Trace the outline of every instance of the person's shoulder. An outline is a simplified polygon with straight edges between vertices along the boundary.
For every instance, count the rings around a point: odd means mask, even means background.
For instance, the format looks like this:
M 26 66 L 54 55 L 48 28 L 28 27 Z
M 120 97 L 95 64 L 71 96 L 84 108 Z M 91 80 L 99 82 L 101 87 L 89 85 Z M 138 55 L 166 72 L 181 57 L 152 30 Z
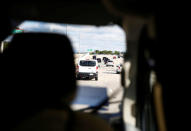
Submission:
M 99 117 L 98 116 L 86 113 L 79 112 L 75 112 L 76 122 L 75 120 L 76 128 L 80 127 L 84 127 L 83 128 L 82 130 L 86 131 L 87 129 L 87 131 L 91 129 L 91 131 L 113 131 L 113 130 L 107 121 L 106 121 Z

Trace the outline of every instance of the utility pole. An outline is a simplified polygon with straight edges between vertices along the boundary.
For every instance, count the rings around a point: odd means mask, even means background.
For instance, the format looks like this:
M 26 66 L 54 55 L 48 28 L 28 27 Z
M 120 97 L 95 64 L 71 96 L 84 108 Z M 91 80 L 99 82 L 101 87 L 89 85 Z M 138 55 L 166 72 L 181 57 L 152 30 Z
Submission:
M 79 55 L 80 53 L 80 30 L 79 32 Z

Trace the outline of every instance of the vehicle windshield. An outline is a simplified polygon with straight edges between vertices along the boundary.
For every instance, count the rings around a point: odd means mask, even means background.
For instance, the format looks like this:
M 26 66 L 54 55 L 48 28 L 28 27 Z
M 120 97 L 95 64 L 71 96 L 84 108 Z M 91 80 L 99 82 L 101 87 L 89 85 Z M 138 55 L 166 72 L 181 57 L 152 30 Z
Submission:
M 80 66 L 92 66 L 92 67 L 96 65 L 96 62 L 94 61 L 89 61 L 81 60 L 80 62 Z
M 82 25 L 77 25 L 62 23 L 53 23 L 34 21 L 25 21 L 18 26 L 19 28 L 24 30 L 24 32 L 38 32 L 57 33 L 66 35 L 70 39 L 73 48 L 74 56 L 74 61 L 76 69 L 76 75 L 78 91 L 76 97 L 71 104 L 71 107 L 74 111 L 83 110 L 85 113 L 87 108 L 93 108 L 97 106 L 105 100 L 110 99 L 98 110 L 97 114 L 107 120 L 115 116 L 122 117 L 122 102 L 124 90 L 121 84 L 121 73 L 116 66 L 122 64 L 124 59 L 124 55 L 126 51 L 126 46 L 125 33 L 121 27 L 117 25 L 111 24 L 104 26 L 96 27 L 98 26 Z M 93 67 L 93 66 L 97 65 L 95 69 L 84 68 L 80 68 L 80 66 L 89 66 Z M 11 41 L 10 36 L 2 42 L 5 43 Z M 114 62 L 111 67 L 107 62 Z M 99 62 L 93 61 L 98 58 Z M 114 57 L 118 55 L 121 57 Z M 115 94 L 115 96 L 112 95 Z

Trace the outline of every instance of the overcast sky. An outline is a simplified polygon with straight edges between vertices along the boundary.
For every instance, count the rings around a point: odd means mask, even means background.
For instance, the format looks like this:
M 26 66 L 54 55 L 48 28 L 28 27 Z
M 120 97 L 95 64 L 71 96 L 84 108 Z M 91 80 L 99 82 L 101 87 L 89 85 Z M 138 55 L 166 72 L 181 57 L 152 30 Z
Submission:
M 39 22 L 33 21 L 26 21 L 19 25 L 20 28 L 25 30 L 27 33 L 27 31 L 38 32 L 53 32 L 58 33 L 65 34 L 69 37 L 72 42 L 72 45 L 75 51 L 85 52 L 89 49 L 98 50 L 105 50 L 120 51 L 124 51 L 126 50 L 125 43 L 125 34 L 123 30 L 119 26 L 115 25 L 102 26 L 100 27 L 84 25 L 61 24 L 53 23 Z

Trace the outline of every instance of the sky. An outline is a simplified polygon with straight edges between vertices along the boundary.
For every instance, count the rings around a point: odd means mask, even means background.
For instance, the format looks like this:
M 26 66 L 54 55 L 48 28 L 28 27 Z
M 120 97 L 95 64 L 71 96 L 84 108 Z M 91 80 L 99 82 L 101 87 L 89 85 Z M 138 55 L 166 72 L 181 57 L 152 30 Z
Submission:
M 33 21 L 25 21 L 19 25 L 19 28 L 23 29 L 27 32 L 50 32 L 62 34 L 66 34 L 70 39 L 75 52 L 87 52 L 88 49 L 97 50 L 102 50 L 121 51 L 126 51 L 125 40 L 125 34 L 122 28 L 117 25 L 111 25 L 98 27 L 90 25 L 78 25 L 68 24 L 52 23 Z

